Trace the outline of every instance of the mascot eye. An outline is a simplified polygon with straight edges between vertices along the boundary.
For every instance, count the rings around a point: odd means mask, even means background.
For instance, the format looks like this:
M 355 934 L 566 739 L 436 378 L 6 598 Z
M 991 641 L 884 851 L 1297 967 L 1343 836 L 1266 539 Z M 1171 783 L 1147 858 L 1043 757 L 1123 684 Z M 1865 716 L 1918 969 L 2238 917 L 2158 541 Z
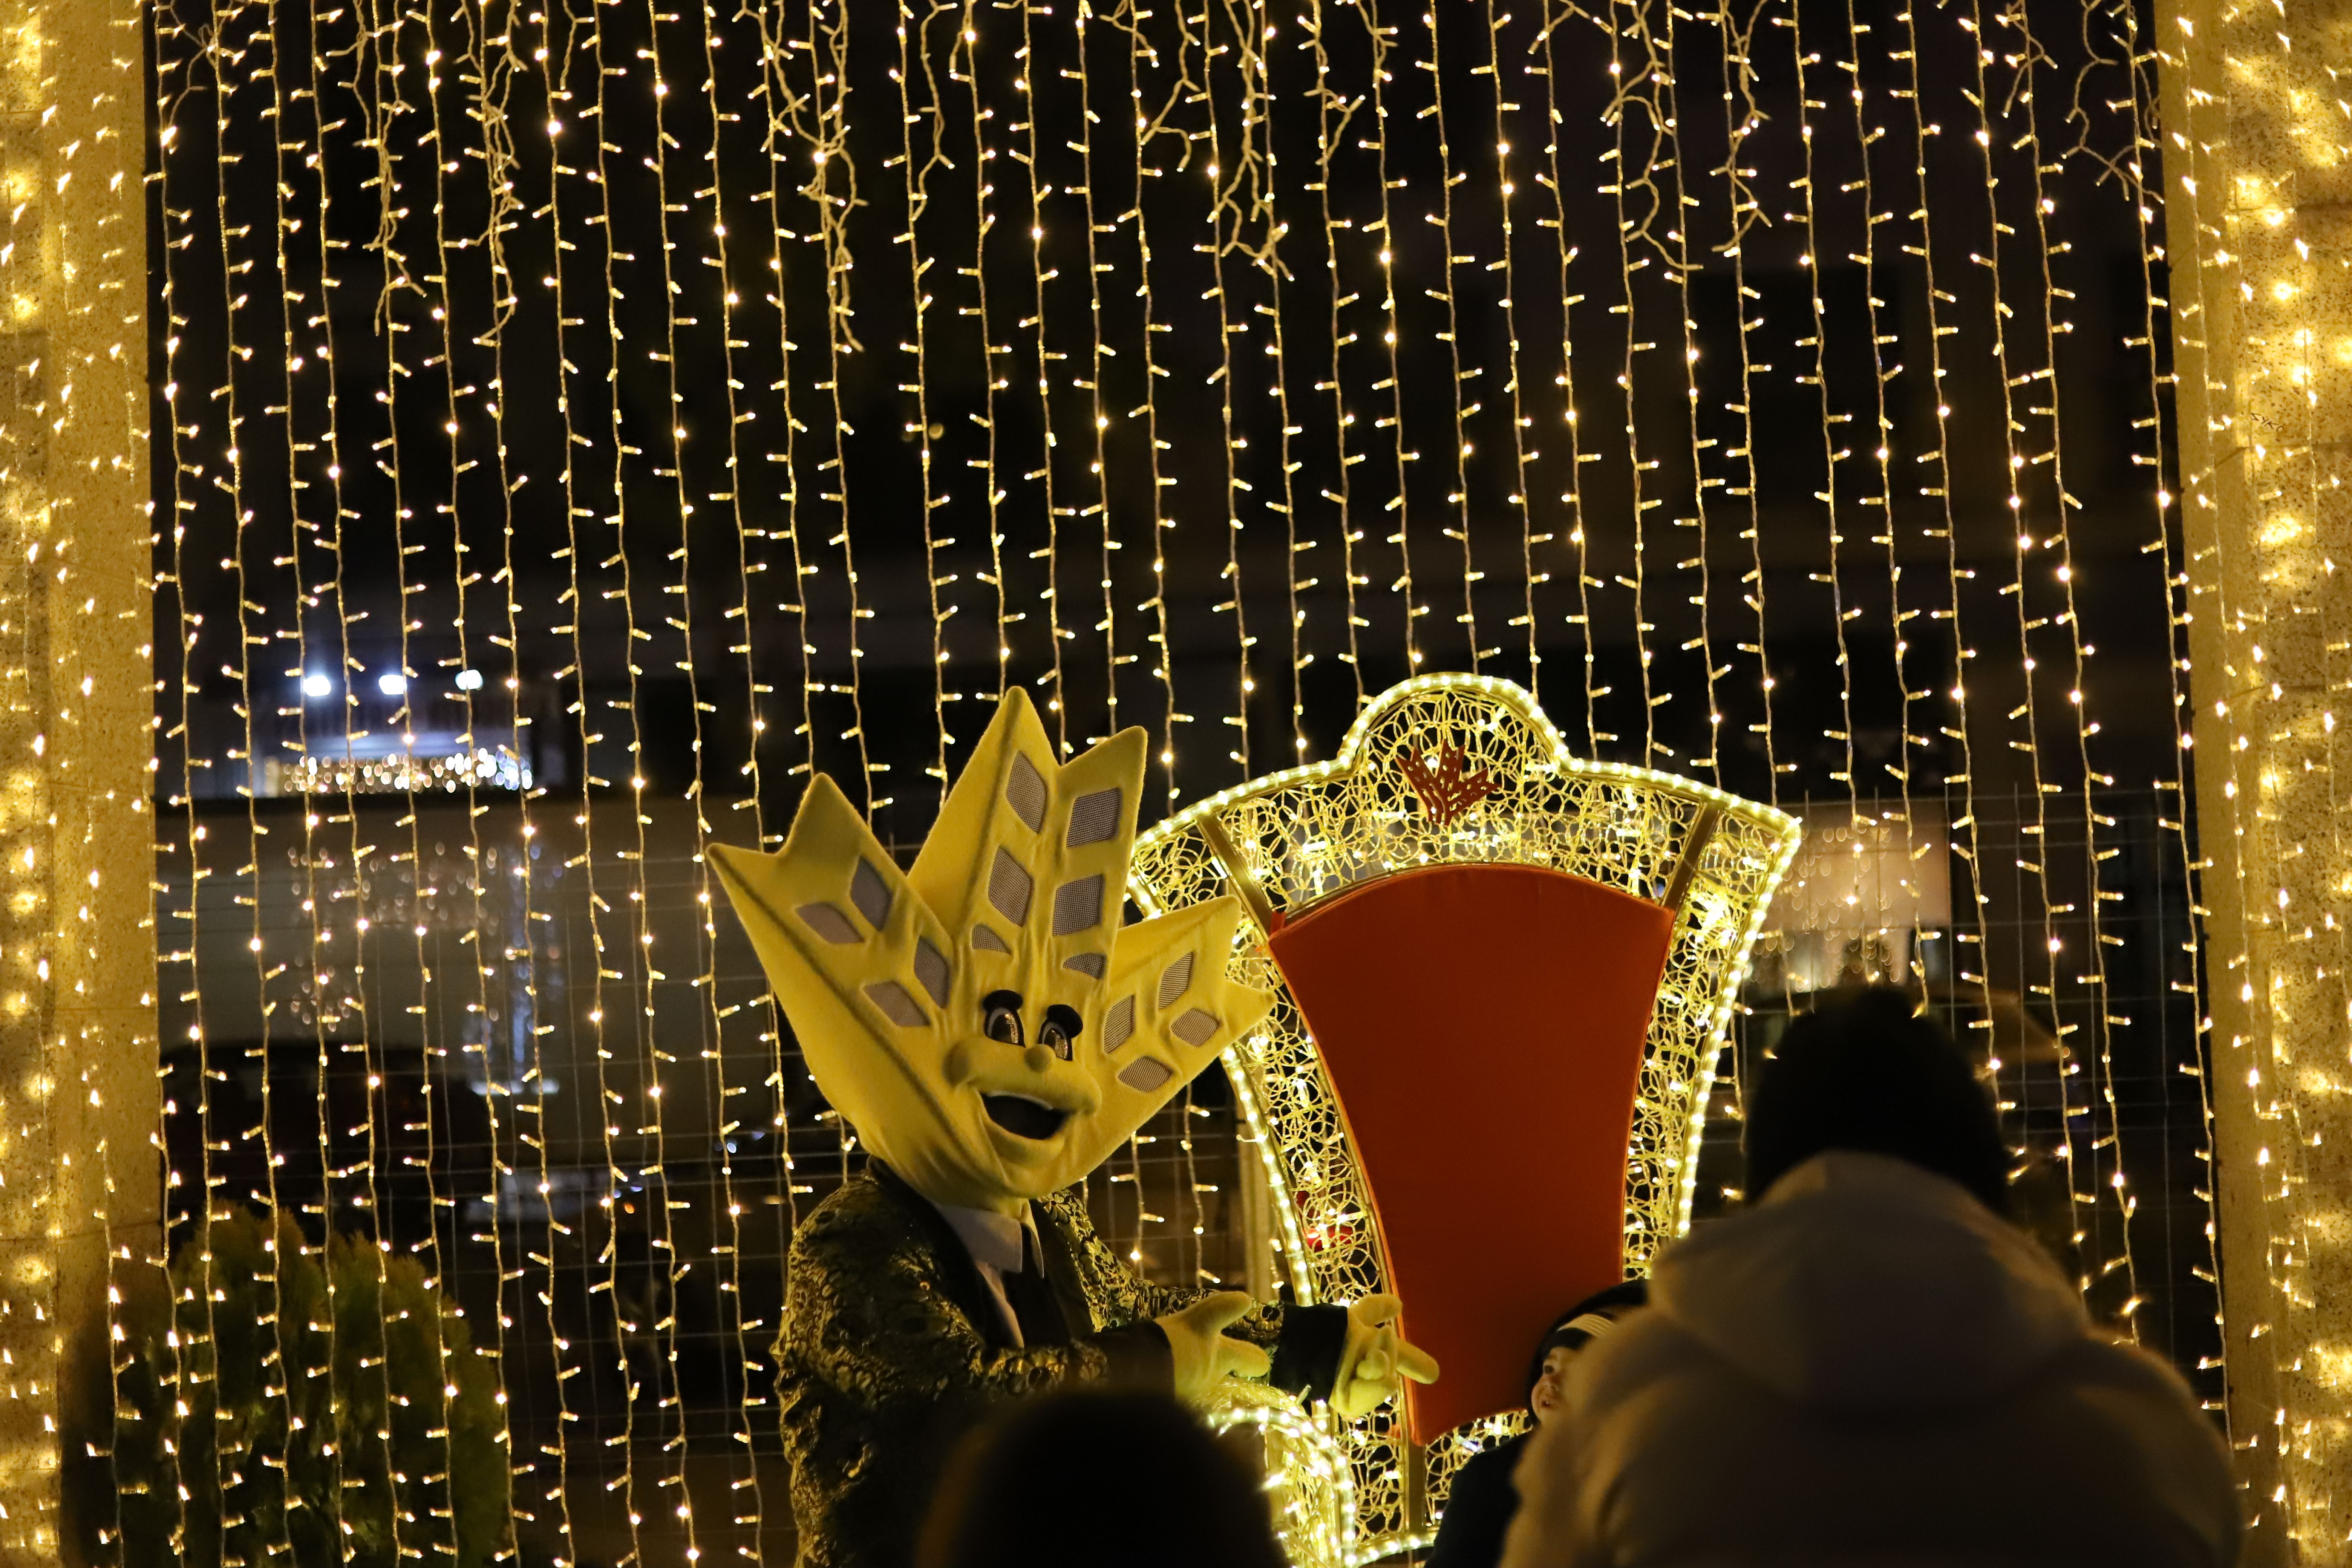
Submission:
M 1018 994 L 1008 991 L 998 991 L 983 998 L 983 1033 L 988 1038 L 1018 1047 L 1024 1043 L 1024 1030 L 1019 1010 L 1022 999 Z
M 1082 1030 L 1082 1021 L 1073 1008 L 1057 1004 L 1048 1007 L 1040 1032 L 1039 1042 L 1066 1062 L 1072 1059 L 1076 1039 Z

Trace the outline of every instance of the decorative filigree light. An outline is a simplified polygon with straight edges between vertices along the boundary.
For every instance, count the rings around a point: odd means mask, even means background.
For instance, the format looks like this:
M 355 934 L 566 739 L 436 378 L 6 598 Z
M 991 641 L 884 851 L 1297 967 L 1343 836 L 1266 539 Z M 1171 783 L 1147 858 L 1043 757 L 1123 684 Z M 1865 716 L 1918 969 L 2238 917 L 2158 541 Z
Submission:
M 1624 1267 L 1638 1275 L 1661 1244 L 1687 1227 L 1706 1096 L 1751 943 L 1802 835 L 1795 818 L 1701 784 L 1649 770 L 1578 759 L 1525 689 L 1500 679 L 1449 673 L 1410 680 L 1370 701 L 1331 761 L 1271 775 L 1204 800 L 1138 839 L 1129 889 L 1147 914 L 1235 891 L 1255 921 L 1233 956 L 1234 976 L 1277 993 L 1267 1025 L 1227 1053 L 1228 1072 L 1264 1159 L 1278 1219 L 1276 1244 L 1300 1301 L 1350 1301 L 1389 1288 L 1379 1226 L 1339 1102 L 1298 1009 L 1265 948 L 1268 932 L 1329 897 L 1396 871 L 1446 863 L 1545 866 L 1675 909 L 1672 942 L 1651 1021 L 1626 1163 Z M 1481 1445 L 1515 1429 L 1512 1417 L 1489 1418 L 1447 1433 L 1417 1454 L 1393 1409 L 1333 1426 L 1354 1470 L 1353 1550 L 1370 1556 L 1403 1549 L 1438 1513 L 1454 1469 Z M 1320 1484 L 1294 1469 L 1285 1480 L 1296 1491 Z

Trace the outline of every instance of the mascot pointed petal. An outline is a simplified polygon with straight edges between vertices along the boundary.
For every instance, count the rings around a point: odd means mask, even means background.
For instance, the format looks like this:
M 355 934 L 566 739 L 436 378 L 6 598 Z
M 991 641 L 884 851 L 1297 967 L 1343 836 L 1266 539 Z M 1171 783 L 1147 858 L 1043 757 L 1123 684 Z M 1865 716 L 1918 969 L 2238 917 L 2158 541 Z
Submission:
M 1271 994 L 1226 979 L 1227 962 L 1243 912 L 1236 900 L 1223 898 L 1122 929 L 1105 991 L 1108 998 L 1090 1062 L 1102 1079 L 1108 1113 L 1096 1130 L 1099 1145 L 1083 1159 L 1089 1170 L 1108 1156 L 1134 1126 L 1139 1126 L 1234 1041 L 1262 1021 L 1273 1005 Z
M 783 849 L 772 856 L 713 846 L 710 856 L 818 1084 L 874 1147 L 890 1158 L 888 1132 L 877 1139 L 867 1129 L 937 1127 L 951 1117 L 939 1071 L 948 1044 L 940 1014 L 952 997 L 949 937 L 833 781 L 819 774 L 803 799 Z

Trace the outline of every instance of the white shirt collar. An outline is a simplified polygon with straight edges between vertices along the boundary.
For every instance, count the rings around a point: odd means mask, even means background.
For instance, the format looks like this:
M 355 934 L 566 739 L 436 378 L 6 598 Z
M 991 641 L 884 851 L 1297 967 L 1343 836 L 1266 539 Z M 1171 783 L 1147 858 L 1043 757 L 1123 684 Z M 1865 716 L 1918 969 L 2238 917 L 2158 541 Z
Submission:
M 986 1209 L 938 1205 L 939 1211 L 966 1247 L 974 1261 L 1003 1273 L 1018 1273 L 1024 1267 L 1024 1235 L 1026 1225 L 1026 1210 L 1018 1217 Z

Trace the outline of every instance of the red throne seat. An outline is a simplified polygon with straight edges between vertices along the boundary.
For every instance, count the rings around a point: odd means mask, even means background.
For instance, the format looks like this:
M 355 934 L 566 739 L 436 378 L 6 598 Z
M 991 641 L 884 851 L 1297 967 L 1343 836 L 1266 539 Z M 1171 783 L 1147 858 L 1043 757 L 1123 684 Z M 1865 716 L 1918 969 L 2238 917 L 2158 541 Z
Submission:
M 1437 1357 L 1444 1373 L 1433 1386 L 1410 1386 L 1409 1415 L 1413 1440 L 1424 1444 L 1455 1426 L 1524 1405 L 1527 1363 L 1538 1338 L 1564 1308 L 1623 1277 L 1627 1152 L 1644 1046 L 1675 921 L 1668 908 L 1570 873 L 1523 864 L 1438 865 L 1391 875 L 1332 898 L 1280 927 L 1270 948 L 1325 1062 L 1376 1213 L 1392 1289 L 1406 1302 L 1405 1335 Z

